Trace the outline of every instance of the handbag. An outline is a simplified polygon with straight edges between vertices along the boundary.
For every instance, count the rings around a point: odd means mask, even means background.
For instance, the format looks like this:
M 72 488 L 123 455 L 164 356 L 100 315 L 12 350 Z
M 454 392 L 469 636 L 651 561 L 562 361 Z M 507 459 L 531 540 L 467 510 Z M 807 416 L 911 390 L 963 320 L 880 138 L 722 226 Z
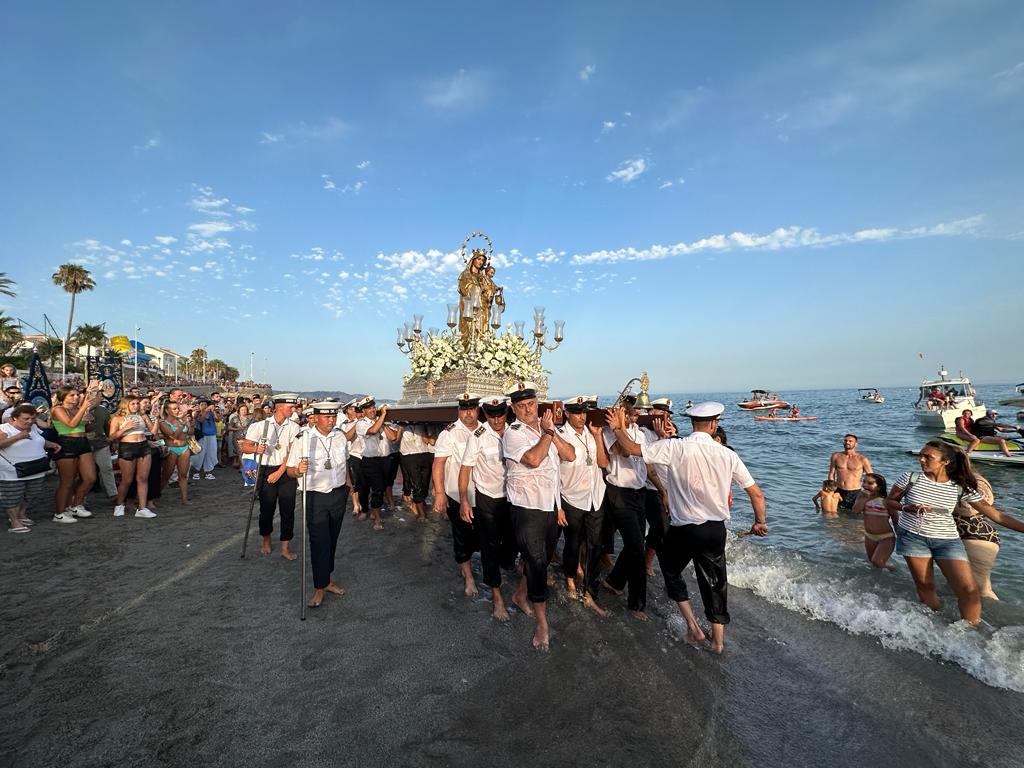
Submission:
M 188 446 L 190 451 L 194 456 L 202 452 L 202 447 L 198 440 L 194 437 L 190 437 L 188 442 Z
M 18 478 L 23 478 L 46 473 L 50 468 L 50 458 L 45 456 L 32 460 L 14 463 L 0 453 L 0 457 L 4 458 L 7 463 L 14 467 Z

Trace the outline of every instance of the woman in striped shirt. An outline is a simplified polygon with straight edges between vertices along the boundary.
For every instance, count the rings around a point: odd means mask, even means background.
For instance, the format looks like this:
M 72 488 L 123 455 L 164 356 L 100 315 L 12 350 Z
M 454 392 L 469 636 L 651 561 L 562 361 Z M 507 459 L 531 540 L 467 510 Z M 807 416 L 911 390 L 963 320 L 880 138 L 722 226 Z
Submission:
M 898 513 L 896 553 L 904 556 L 914 580 L 920 600 L 934 610 L 939 610 L 940 602 L 935 589 L 933 562 L 937 562 L 947 582 L 957 595 L 961 617 L 973 626 L 981 619 L 980 595 L 972 574 L 965 548 L 959 537 L 952 511 L 962 502 L 998 524 L 1024 533 L 1024 523 L 997 509 L 985 500 L 978 490 L 978 480 L 965 453 L 958 448 L 937 440 L 926 442 L 919 455 L 921 472 L 905 472 L 896 481 L 886 501 L 889 510 Z

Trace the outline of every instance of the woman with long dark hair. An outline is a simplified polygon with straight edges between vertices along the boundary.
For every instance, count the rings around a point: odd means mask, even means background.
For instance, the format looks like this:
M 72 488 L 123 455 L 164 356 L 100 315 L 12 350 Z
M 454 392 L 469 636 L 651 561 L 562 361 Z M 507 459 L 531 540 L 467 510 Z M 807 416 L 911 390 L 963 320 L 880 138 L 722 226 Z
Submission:
M 166 486 L 175 470 L 177 471 L 181 505 L 188 505 L 188 474 L 191 455 L 189 440 L 192 434 L 192 428 L 187 418 L 179 415 L 183 412 L 187 412 L 188 407 L 168 400 L 163 406 L 158 426 L 168 448 L 168 453 L 163 463 L 162 474 L 162 484 Z
M 919 599 L 935 611 L 941 607 L 935 587 L 934 568 L 935 562 L 957 596 L 961 618 L 975 626 L 981 619 L 980 593 L 973 577 L 966 550 L 960 538 L 953 513 L 958 505 L 965 504 L 1001 526 L 1024 533 L 1024 523 L 994 507 L 984 499 L 969 460 L 962 450 L 938 440 L 926 442 L 919 455 L 921 472 L 904 472 L 896 481 L 886 501 L 887 509 L 898 514 L 896 554 L 904 556 L 915 583 Z
M 75 523 L 77 518 L 90 518 L 93 514 L 84 507 L 85 497 L 96 481 L 96 467 L 90 444 L 86 436 L 85 419 L 89 411 L 99 400 L 99 381 L 88 384 L 84 397 L 73 386 L 59 387 L 54 398 L 57 404 L 51 410 L 52 424 L 57 433 L 57 442 L 62 448 L 55 457 L 58 471 L 58 483 L 54 521 L 62 523 Z

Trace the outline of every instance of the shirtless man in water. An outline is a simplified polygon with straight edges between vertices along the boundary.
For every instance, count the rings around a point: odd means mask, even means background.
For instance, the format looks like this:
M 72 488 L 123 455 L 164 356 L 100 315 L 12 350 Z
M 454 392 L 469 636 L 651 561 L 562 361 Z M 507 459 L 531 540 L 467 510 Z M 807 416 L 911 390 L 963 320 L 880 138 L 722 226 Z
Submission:
M 839 510 L 848 512 L 852 511 L 854 502 L 861 489 L 861 479 L 864 474 L 873 472 L 870 460 L 864 455 L 857 453 L 858 437 L 852 434 L 846 434 L 844 438 L 844 450 L 831 454 L 828 479 L 836 481 L 842 500 L 839 505 Z

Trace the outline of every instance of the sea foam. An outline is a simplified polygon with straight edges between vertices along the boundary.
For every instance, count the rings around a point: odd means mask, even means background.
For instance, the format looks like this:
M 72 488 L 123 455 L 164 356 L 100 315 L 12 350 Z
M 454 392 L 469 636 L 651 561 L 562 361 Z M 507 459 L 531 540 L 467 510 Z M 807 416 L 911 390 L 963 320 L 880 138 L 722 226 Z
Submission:
M 873 572 L 867 584 L 846 574 L 827 575 L 824 566 L 809 562 L 794 551 L 776 549 L 730 537 L 729 556 L 729 583 L 750 590 L 764 599 L 802 613 L 814 619 L 833 623 L 852 633 L 877 637 L 886 648 L 912 651 L 956 663 L 972 676 L 992 686 L 1024 693 L 1024 626 L 1005 626 L 990 632 L 972 629 L 963 621 L 951 622 L 919 603 L 901 597 L 884 595 L 884 585 L 871 592 L 866 588 L 888 574 Z M 909 580 L 909 574 L 891 574 Z

